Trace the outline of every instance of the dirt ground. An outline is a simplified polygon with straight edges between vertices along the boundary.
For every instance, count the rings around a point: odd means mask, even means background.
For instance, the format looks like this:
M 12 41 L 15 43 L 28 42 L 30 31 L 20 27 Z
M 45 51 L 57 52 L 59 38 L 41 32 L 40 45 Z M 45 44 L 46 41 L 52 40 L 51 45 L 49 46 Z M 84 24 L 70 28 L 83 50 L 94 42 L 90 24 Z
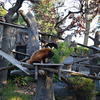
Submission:
M 32 82 L 30 82 L 26 85 L 20 86 L 18 90 L 15 91 L 15 92 L 27 94 L 34 95 L 36 91 L 36 83 Z

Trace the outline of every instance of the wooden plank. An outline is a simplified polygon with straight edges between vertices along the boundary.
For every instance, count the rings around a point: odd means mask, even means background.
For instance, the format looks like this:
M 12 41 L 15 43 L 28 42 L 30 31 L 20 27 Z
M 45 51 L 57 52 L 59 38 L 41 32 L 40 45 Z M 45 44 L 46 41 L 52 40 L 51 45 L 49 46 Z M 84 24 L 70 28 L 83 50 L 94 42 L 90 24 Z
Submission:
M 59 66 L 57 67 L 62 66 L 64 66 L 64 64 L 57 64 L 45 63 L 33 63 L 33 65 L 36 65 L 39 66 L 37 65 L 41 66 L 39 65 L 44 66 L 56 67 Z
M 23 67 L 22 66 L 20 61 L 19 63 L 19 61 L 15 59 L 11 56 L 0 50 L 0 55 L 6 59 L 10 62 L 21 70 L 25 72 L 26 74 L 30 75 L 30 72 L 27 68 Z

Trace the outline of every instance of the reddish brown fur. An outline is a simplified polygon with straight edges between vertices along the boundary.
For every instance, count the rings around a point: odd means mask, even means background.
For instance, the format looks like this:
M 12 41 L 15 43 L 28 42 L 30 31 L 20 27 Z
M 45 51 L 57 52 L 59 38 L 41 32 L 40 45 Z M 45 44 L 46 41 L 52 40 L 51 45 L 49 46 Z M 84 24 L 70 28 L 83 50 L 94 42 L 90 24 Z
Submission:
M 49 49 L 50 48 L 44 48 L 39 50 L 38 50 L 33 53 L 31 57 L 28 61 L 27 63 L 29 64 L 33 64 L 35 62 L 41 62 L 41 61 L 45 55 L 48 55 L 48 52 L 53 50 Z

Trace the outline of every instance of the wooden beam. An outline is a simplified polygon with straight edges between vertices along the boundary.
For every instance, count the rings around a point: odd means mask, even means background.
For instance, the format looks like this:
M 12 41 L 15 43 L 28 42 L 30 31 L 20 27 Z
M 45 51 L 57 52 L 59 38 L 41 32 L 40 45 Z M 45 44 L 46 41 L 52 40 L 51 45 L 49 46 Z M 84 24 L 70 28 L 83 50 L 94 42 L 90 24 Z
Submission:
M 30 59 L 30 57 L 26 57 L 23 59 L 19 61 L 24 62 Z
M 66 70 L 62 69 L 61 72 L 64 73 L 65 71 L 66 74 L 69 73 L 72 75 L 75 75 L 83 77 L 90 78 L 96 80 L 100 80 L 100 77 L 96 76 L 89 75 L 78 72 Z M 57 75 L 58 75 L 58 70 L 57 69 L 49 68 L 40 68 L 43 70 L 51 72 Z M 62 80 L 62 75 L 61 78 Z M 64 79 L 64 78 L 63 77 L 63 79 Z M 66 81 L 67 83 L 67 80 Z
M 81 64 L 74 64 L 77 65 L 84 65 L 85 67 L 92 68 L 98 68 L 96 69 L 100 70 L 100 66 L 96 65 L 92 65 L 84 63 L 79 63 Z
M 61 69 L 61 72 L 71 73 L 69 74 L 74 75 L 84 76 L 88 76 L 89 75 L 85 74 L 79 72 L 71 71 L 63 69 Z
M 90 58 L 84 58 L 82 59 L 77 60 L 79 61 L 74 61 L 74 63 L 80 63 L 81 62 L 90 60 Z
M 30 72 L 27 68 L 23 67 L 22 66 L 20 61 L 19 63 L 19 61 L 15 59 L 11 56 L 1 50 L 0 51 L 0 55 L 6 59 L 10 62 L 15 66 L 19 68 L 19 69 L 23 71 L 27 74 L 30 75 Z
M 12 50 L 13 53 L 19 54 L 24 56 L 31 57 L 29 55 L 24 53 Z
M 30 69 L 34 69 L 35 68 L 34 65 L 29 64 L 25 62 L 21 62 L 21 64 L 22 66 L 27 68 Z
M 87 48 L 92 49 L 99 51 L 100 51 L 100 48 L 93 46 L 88 46 L 78 43 L 76 44 Z
M 0 24 L 6 25 L 17 28 L 26 29 L 28 28 L 25 26 L 24 26 L 13 24 L 0 21 Z
M 46 66 L 55 67 L 64 66 L 64 64 L 59 64 L 61 63 L 56 64 L 48 63 L 33 63 L 33 65 Z
M 45 36 L 49 36 L 54 37 L 58 39 L 65 40 L 63 38 L 57 37 L 57 36 L 46 33 L 42 32 L 38 30 L 38 33 Z
M 77 75 L 83 77 L 90 78 L 96 80 L 100 80 L 100 77 L 91 75 L 84 74 L 79 72 L 71 71 L 62 69 L 61 72 L 71 73 L 69 74 L 73 75 Z
M 11 69 L 17 68 L 16 67 L 16 66 L 10 66 L 6 67 L 2 67 L 1 66 L 0 71 Z
M 9 73 L 12 75 L 16 75 L 25 76 L 29 76 L 34 77 L 35 75 L 35 74 L 34 70 L 30 70 L 30 75 L 28 75 L 21 70 L 13 70 Z

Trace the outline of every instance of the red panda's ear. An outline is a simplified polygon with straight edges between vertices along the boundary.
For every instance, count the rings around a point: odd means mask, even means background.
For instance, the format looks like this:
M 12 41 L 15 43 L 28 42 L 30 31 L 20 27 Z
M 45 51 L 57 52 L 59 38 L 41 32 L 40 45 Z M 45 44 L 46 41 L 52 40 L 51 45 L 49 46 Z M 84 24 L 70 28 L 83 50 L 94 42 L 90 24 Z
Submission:
M 47 47 L 53 48 L 53 46 L 56 50 L 58 47 L 57 43 L 53 42 L 50 42 L 48 43 L 42 47 L 49 48 Z

